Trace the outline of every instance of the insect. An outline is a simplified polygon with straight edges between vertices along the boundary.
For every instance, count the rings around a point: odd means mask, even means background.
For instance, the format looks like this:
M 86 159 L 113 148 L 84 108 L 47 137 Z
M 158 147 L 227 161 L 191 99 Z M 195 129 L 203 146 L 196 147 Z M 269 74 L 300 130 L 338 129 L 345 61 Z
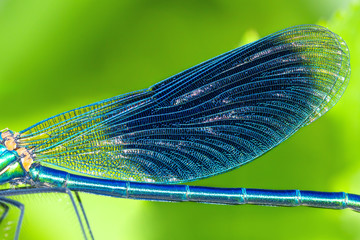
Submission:
M 77 193 L 84 192 L 115 197 L 147 200 L 181 202 L 185 201 L 235 205 L 248 204 L 278 206 L 304 206 L 339 209 L 349 208 L 360 212 L 360 196 L 354 194 L 290 190 L 274 190 L 235 188 L 218 188 L 181 185 L 181 183 L 197 180 L 226 172 L 250 162 L 276 146 L 302 127 L 314 121 L 335 105 L 345 90 L 350 76 L 349 52 L 345 42 L 341 38 L 324 27 L 313 25 L 303 25 L 289 28 L 233 50 L 195 66 L 146 89 L 115 97 L 54 116 L 17 133 L 9 130 L 1 132 L 0 159 L 0 184 L 9 183 L 15 187 L 0 191 L 0 208 L 4 209 L 0 221 L 5 219 L 10 208 L 19 208 L 20 212 L 14 238 L 19 238 L 23 214 L 22 203 L 7 198 L 15 194 L 27 194 L 43 192 L 60 192 L 69 196 L 75 208 L 85 236 L 92 236 L 83 206 Z

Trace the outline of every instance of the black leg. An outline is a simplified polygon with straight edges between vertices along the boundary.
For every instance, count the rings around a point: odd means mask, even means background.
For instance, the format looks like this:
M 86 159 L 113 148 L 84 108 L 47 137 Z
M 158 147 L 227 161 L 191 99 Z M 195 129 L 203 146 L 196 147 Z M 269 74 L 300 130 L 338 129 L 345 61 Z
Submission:
M 9 205 L 17 208 L 21 211 L 17 220 L 17 224 L 15 232 L 13 236 L 12 236 L 15 240 L 19 239 L 19 236 L 24 215 L 24 205 L 21 203 L 17 201 L 0 196 L 0 198 L 1 206 L 2 206 L 6 205 L 4 214 L 2 214 L 1 221 L 3 221 L 6 217 L 7 214 L 10 208 Z M 6 227 L 3 222 L 1 226 L 2 226 Z M 6 215 L 4 215 L 5 213 Z
M 1 223 L 7 215 L 9 211 L 9 206 L 3 202 L 0 202 L 0 208 L 3 209 L 4 212 L 2 214 L 0 218 L 0 225 Z
M 92 239 L 94 240 L 94 236 L 93 236 L 89 222 L 85 212 L 85 210 L 80 197 L 79 193 L 76 191 L 75 190 L 75 195 L 81 210 L 88 230 L 91 238 Z
M 68 195 L 72 204 L 74 210 L 76 214 L 84 239 L 88 239 L 87 235 L 92 239 L 94 239 L 82 204 L 80 199 L 77 195 L 76 202 L 71 191 L 67 188 L 18 188 L 16 189 L 12 189 L 4 190 L 0 191 L 0 202 L 6 205 L 9 204 L 15 206 L 21 210 L 20 218 L 19 219 L 17 229 L 17 237 L 21 228 L 21 225 L 24 213 L 24 205 L 19 202 L 4 197 L 7 196 L 14 196 L 28 194 L 54 193 L 63 193 Z M 77 201 L 81 209 L 81 211 L 78 210 Z M 82 219 L 84 219 L 86 223 L 84 225 Z M 86 225 L 86 230 L 84 229 Z M 18 238 L 13 238 L 16 239 Z

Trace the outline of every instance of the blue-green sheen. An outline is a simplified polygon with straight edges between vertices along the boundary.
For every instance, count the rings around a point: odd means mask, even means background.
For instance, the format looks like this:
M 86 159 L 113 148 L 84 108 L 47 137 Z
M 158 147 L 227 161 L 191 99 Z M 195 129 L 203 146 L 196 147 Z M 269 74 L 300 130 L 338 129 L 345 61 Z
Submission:
M 289 28 L 209 60 L 146 89 L 112 98 L 54 116 L 18 133 L 7 131 L 0 134 L 0 184 L 9 183 L 13 188 L 4 187 L 0 194 L 0 230 L 7 231 L 5 235 L 15 239 L 19 237 L 24 211 L 24 204 L 9 198 L 18 194 L 59 193 L 66 194 L 72 204 L 84 238 L 94 238 L 78 192 L 83 192 L 114 197 L 159 201 L 194 202 L 237 205 L 244 204 L 279 206 L 304 206 L 337 209 L 351 209 L 360 212 L 360 196 L 343 192 L 322 192 L 295 190 L 273 190 L 242 188 L 216 188 L 169 184 L 196 180 L 225 172 L 249 162 L 276 146 L 302 127 L 314 121 L 336 104 L 346 88 L 350 73 L 349 52 L 345 43 L 339 36 L 320 26 L 308 25 Z M 8 214 L 19 211 L 18 221 L 12 221 Z M 9 222 L 15 223 L 17 228 L 8 228 Z
M 178 183 L 196 180 L 228 171 L 251 161 L 268 151 L 286 139 L 299 129 L 317 119 L 333 106 L 344 92 L 350 75 L 349 52 L 345 42 L 338 36 L 325 28 L 314 25 L 305 25 L 286 29 L 211 59 L 143 90 L 105 100 L 52 117 L 20 132 L 19 145 L 33 151 L 39 164 L 79 173 L 110 179 L 162 183 Z

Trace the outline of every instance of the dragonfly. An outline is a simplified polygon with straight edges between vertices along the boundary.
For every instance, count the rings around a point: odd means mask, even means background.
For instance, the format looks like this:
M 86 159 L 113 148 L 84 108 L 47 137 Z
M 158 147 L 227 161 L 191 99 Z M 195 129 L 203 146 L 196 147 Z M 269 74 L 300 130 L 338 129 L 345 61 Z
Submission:
M 290 207 L 301 206 L 335 209 L 350 209 L 360 212 L 360 195 L 341 192 L 326 192 L 295 190 L 275 190 L 239 188 L 221 188 L 183 185 L 185 183 L 209 177 L 230 171 L 254 160 L 287 139 L 298 130 L 316 120 L 336 104 L 346 89 L 350 75 L 350 54 L 345 41 L 339 36 L 324 27 L 316 25 L 301 25 L 285 29 L 220 55 L 164 80 L 146 89 L 110 98 L 51 117 L 19 132 L 5 130 L 0 133 L 0 184 L 10 186 L 0 191 L 0 206 L 3 210 L 0 219 L 0 229 L 4 230 L 7 214 L 15 209 L 19 212 L 13 238 L 18 239 L 21 233 L 22 220 L 25 213 L 23 204 L 10 198 L 15 195 L 56 192 L 67 195 L 72 203 L 85 238 L 94 238 L 78 192 L 82 192 L 113 197 L 155 201 L 208 203 L 213 204 L 240 205 L 246 204 Z

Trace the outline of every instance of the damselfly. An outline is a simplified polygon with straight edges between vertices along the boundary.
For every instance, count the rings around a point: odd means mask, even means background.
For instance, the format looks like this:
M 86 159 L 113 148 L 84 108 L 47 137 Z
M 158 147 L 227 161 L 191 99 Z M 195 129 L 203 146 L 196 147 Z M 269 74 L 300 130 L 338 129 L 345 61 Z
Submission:
M 346 88 L 350 73 L 349 52 L 345 42 L 338 36 L 325 28 L 313 24 L 289 28 L 223 54 L 180 73 L 144 90 L 118 96 L 54 116 L 17 133 L 8 130 L 1 133 L 0 158 L 0 182 L 18 186 L 0 192 L 0 207 L 4 209 L 0 220 L 4 223 L 11 208 L 20 208 L 14 239 L 19 237 L 23 212 L 21 203 L 7 198 L 17 194 L 28 194 L 42 192 L 56 192 L 68 195 L 76 211 L 85 236 L 92 237 L 89 225 L 82 205 L 75 202 L 79 199 L 77 191 L 123 198 L 181 202 L 187 201 L 228 205 L 248 204 L 278 206 L 304 206 L 339 209 L 347 208 L 360 211 L 360 196 L 352 194 L 293 190 L 272 190 L 237 188 L 217 188 L 180 185 L 185 182 L 193 181 L 226 172 L 250 162 L 279 144 L 300 128 L 313 122 L 336 104 Z

